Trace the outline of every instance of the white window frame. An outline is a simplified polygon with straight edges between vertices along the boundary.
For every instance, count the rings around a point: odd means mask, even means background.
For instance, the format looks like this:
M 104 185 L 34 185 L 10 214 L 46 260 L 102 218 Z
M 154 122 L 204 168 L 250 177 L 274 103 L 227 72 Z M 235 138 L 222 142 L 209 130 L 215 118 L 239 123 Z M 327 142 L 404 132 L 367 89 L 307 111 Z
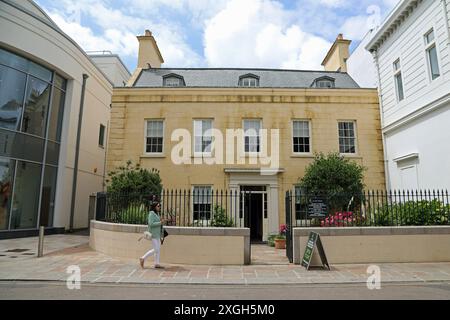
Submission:
M 393 68 L 393 73 L 394 85 L 396 93 L 396 97 L 397 103 L 399 103 L 405 99 L 405 85 L 403 79 L 403 75 L 401 65 L 401 60 L 402 59 L 398 58 L 393 62 L 392 66 Z M 402 84 L 402 93 L 403 97 L 400 99 L 400 93 L 397 78 L 400 77 Z M 396 66 L 397 62 L 399 65 L 398 69 Z
M 261 135 L 263 127 L 263 123 L 262 119 L 256 118 L 247 118 L 242 120 L 243 138 L 243 154 L 247 156 L 255 156 L 260 154 L 262 149 L 262 142 Z M 247 135 L 246 136 L 245 123 L 247 121 L 258 121 L 260 124 L 260 129 L 256 136 L 257 137 L 259 137 L 259 151 L 246 151 L 245 144 L 245 139 Z
M 193 119 L 193 133 L 192 137 L 193 141 L 192 145 L 193 147 L 193 153 L 194 157 L 208 157 L 212 156 L 212 152 L 214 141 L 214 137 L 212 131 L 214 128 L 214 119 L 208 118 L 196 118 L 198 119 Z M 202 124 L 202 140 L 204 136 L 205 137 L 209 137 L 207 135 L 203 136 L 203 121 L 210 121 L 211 123 L 211 151 L 207 152 L 203 151 L 203 144 L 202 147 L 202 151 L 197 153 L 196 148 L 196 130 L 195 132 L 196 126 L 196 122 L 201 122 Z
M 192 222 L 194 223 L 198 223 L 199 221 L 207 224 L 211 222 L 213 218 L 214 213 L 213 202 L 213 194 L 214 190 L 213 185 L 205 185 L 201 184 L 203 185 L 192 185 L 191 192 L 192 190 Z M 194 219 L 194 215 L 195 195 L 195 189 L 197 188 L 209 188 L 210 190 L 210 204 L 211 206 L 209 219 L 202 219 L 198 220 Z
M 248 76 L 249 77 L 244 77 L 240 79 L 240 86 L 243 87 L 252 88 L 259 87 L 259 79 L 258 79 L 254 77 Z M 252 84 L 253 81 L 254 83 L 254 85 L 250 85 Z M 247 85 L 244 84 L 247 82 Z
M 431 27 L 423 36 L 425 55 L 429 81 L 432 82 L 441 78 L 442 74 L 440 60 L 440 56 L 439 51 L 438 44 L 436 40 L 436 28 L 432 27 Z M 435 79 L 433 79 L 431 62 L 430 55 L 430 50 L 434 47 L 436 51 L 436 58 L 437 66 L 439 74 Z M 432 41 L 428 42 L 427 38 L 432 32 L 434 37 Z
M 338 146 L 339 154 L 345 156 L 353 156 L 358 154 L 358 144 L 357 125 L 357 121 L 355 120 L 351 120 L 341 119 L 337 121 L 338 142 Z M 339 132 L 339 123 L 344 123 L 342 122 L 353 123 L 354 139 L 355 152 L 353 153 L 341 153 L 340 148 L 340 144 L 339 139 L 341 138 Z
M 147 155 L 164 155 L 165 147 L 165 119 L 155 118 L 148 118 L 144 120 L 144 154 Z M 163 138 L 162 145 L 162 151 L 160 152 L 147 152 L 147 142 L 148 134 L 147 136 L 148 130 L 148 123 L 153 121 L 157 121 L 162 122 L 162 140 Z
M 297 155 L 310 155 L 313 153 L 312 150 L 312 135 L 311 120 L 309 119 L 292 119 L 291 122 L 291 129 L 292 137 L 291 141 L 292 147 L 292 154 Z M 309 139 L 309 152 L 295 152 L 294 143 L 294 137 L 295 139 L 294 130 L 294 122 L 306 122 L 308 123 Z
M 177 77 L 173 76 L 168 76 L 163 79 L 163 83 L 164 87 L 181 87 L 183 86 L 183 82 L 182 78 Z M 176 79 L 178 81 L 177 85 L 168 85 L 167 83 L 168 79 L 170 81 L 174 79 Z

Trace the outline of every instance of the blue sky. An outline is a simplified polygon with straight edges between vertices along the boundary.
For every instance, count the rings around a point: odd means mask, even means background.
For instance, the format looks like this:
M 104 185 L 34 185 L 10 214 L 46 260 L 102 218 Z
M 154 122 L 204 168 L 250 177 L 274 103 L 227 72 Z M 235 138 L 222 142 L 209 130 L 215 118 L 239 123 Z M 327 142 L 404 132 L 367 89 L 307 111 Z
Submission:
M 54 21 L 86 51 L 95 51 L 108 50 L 119 55 L 132 73 L 136 66 L 138 47 L 136 35 L 143 34 L 145 29 L 151 30 L 155 37 L 165 61 L 163 67 L 249 67 L 303 69 L 321 69 L 320 63 L 339 32 L 347 38 L 353 40 L 352 49 L 356 46 L 370 28 L 379 23 L 391 10 L 399 0 L 213 0 L 37 0 L 38 4 L 47 12 Z

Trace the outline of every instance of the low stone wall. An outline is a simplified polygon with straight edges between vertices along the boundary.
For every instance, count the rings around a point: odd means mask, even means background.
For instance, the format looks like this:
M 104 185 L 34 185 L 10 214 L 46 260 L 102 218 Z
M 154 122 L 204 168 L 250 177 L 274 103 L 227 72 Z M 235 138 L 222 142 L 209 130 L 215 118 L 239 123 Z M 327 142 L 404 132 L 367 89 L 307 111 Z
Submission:
M 205 265 L 239 265 L 250 264 L 251 260 L 250 243 L 250 228 L 207 228 L 185 227 L 164 227 L 169 234 L 161 248 L 161 263 Z M 114 257 L 137 259 L 153 247 L 150 241 L 144 239 L 137 241 L 148 228 L 144 225 L 132 225 L 108 223 L 92 220 L 91 224 L 90 237 L 90 248 Z
M 374 263 L 396 263 L 419 262 L 450 262 L 450 226 L 436 226 L 416 227 L 375 227 L 361 228 L 355 227 L 337 228 L 294 228 L 293 237 L 294 263 L 300 264 L 304 253 L 309 233 L 313 231 L 319 233 L 329 264 Z M 320 265 L 320 259 L 316 250 L 311 265 Z

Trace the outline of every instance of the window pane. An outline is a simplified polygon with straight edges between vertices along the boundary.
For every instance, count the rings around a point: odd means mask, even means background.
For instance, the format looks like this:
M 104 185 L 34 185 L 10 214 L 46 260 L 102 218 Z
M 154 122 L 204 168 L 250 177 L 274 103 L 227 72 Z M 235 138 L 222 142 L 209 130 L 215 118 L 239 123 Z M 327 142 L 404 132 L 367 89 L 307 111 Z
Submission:
M 161 120 L 153 120 L 151 121 L 147 121 L 147 131 L 146 152 L 149 153 L 162 153 L 163 145 L 163 121 Z
M 40 65 L 37 64 L 17 55 L 5 50 L 0 49 L 0 63 L 4 64 L 11 67 L 30 74 L 48 82 L 51 82 L 53 73 L 49 70 Z
M 342 153 L 354 153 L 356 152 L 355 143 L 355 136 L 354 123 L 352 122 L 341 122 L 338 124 L 339 130 L 339 152 Z
M 425 37 L 426 39 L 426 43 L 429 44 L 434 41 L 435 37 L 434 36 L 434 32 L 432 29 L 432 31 L 428 33 Z
M 438 62 L 437 53 L 436 47 L 434 46 L 428 50 L 429 61 L 431 70 L 431 75 L 433 80 L 439 77 L 440 75 Z
M 59 153 L 60 145 L 57 143 L 53 143 L 55 142 L 48 141 L 47 150 L 46 160 L 46 164 L 57 165 L 58 165 L 59 159 Z
M 0 127 L 12 130 L 19 130 L 20 123 L 25 92 L 26 75 L 10 68 L 6 67 L 0 65 Z
M 57 175 L 57 168 L 50 166 L 46 166 L 45 168 L 43 185 L 41 201 L 41 210 L 40 223 L 39 221 L 40 226 L 47 226 L 49 227 L 53 225 L 53 218 L 55 203 L 55 198 Z
M 49 120 L 48 129 L 48 139 L 60 142 L 61 138 L 62 126 L 64 113 L 65 97 L 65 93 L 57 88 L 54 88 L 53 93 L 51 112 Z
M 395 76 L 396 82 L 397 92 L 398 96 L 398 100 L 400 101 L 404 99 L 404 94 L 403 89 L 402 78 L 401 73 L 400 73 Z
M 11 216 L 11 229 L 16 229 L 37 228 L 37 221 L 40 183 L 41 179 L 41 167 L 43 166 L 27 162 L 19 161 L 17 167 L 16 177 L 14 187 L 14 193 Z
M 59 88 L 65 91 L 66 89 L 66 87 L 67 81 L 63 78 L 57 74 L 55 74 L 54 85 Z
M 4 158 L 0 158 L 0 230 L 8 229 L 9 225 L 9 215 L 11 204 L 11 199 L 13 187 L 13 183 L 15 164 L 15 160 L 9 160 Z
M 49 103 L 50 85 L 33 77 L 29 77 L 27 90 L 25 110 L 24 111 L 22 126 L 22 131 L 28 133 L 44 137 L 45 135 L 45 126 Z
M 10 157 L 13 158 L 41 162 L 43 161 L 44 139 L 39 138 L 23 134 L 0 129 L 0 156 Z
M 104 144 L 105 128 L 105 126 L 101 124 L 100 123 L 99 134 L 99 146 L 102 146 L 103 148 Z

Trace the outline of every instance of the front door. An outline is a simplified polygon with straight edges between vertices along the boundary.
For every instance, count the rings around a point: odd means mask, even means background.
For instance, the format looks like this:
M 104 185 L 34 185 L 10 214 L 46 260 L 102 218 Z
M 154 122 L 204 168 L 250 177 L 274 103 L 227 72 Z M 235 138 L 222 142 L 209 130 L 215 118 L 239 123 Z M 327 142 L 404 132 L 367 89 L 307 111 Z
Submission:
M 243 201 L 244 215 L 244 223 L 245 227 L 250 228 L 250 236 L 252 242 L 263 242 L 263 219 L 265 199 L 265 186 L 242 186 L 241 189 Z

